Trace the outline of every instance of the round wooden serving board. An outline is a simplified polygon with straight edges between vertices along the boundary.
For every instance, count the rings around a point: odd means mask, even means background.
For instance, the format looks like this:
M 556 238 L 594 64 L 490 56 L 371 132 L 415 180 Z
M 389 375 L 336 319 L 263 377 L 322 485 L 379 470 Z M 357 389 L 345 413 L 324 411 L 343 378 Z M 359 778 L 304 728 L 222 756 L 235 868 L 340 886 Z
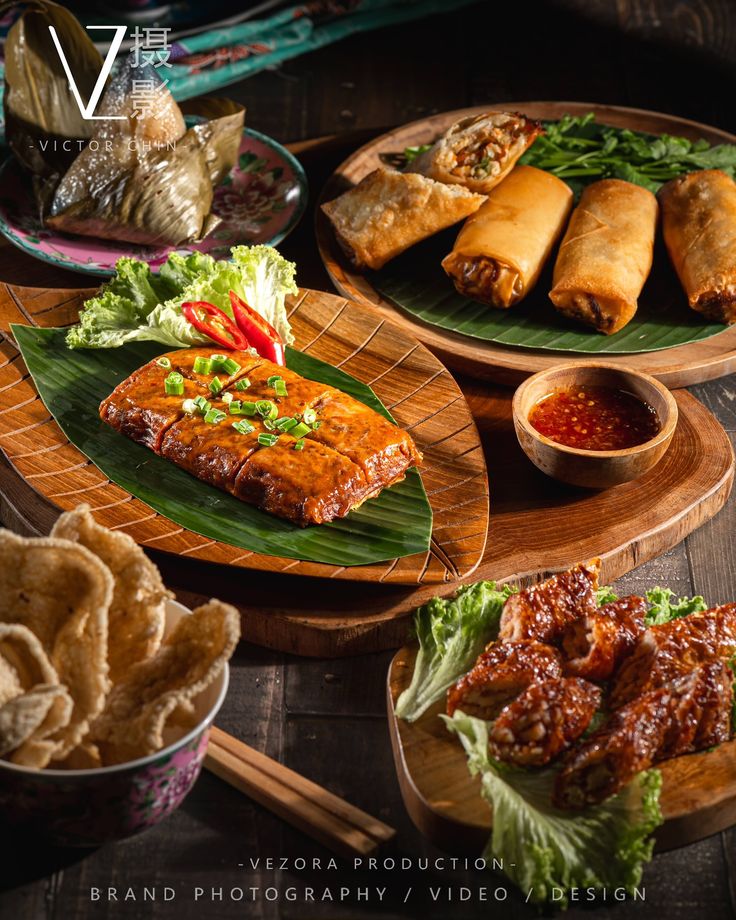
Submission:
M 99 524 L 129 533 L 141 546 L 174 555 L 180 569 L 183 560 L 198 560 L 264 572 L 396 584 L 442 584 L 471 574 L 481 559 L 486 539 L 489 503 L 486 469 L 477 430 L 465 400 L 453 377 L 427 349 L 375 313 L 334 295 L 305 290 L 290 303 L 290 317 L 298 349 L 333 365 L 371 385 L 403 429 L 410 431 L 424 455 L 422 478 L 433 510 L 433 534 L 429 551 L 396 560 L 362 566 L 335 566 L 262 555 L 200 536 L 177 525 L 113 483 L 66 438 L 39 398 L 8 330 L 10 322 L 60 327 L 76 321 L 81 302 L 93 291 L 42 290 L 1 285 L 0 290 L 0 327 L 3 337 L 0 349 L 0 450 L 31 488 L 59 509 L 71 509 L 81 502 L 90 503 Z
M 344 295 L 375 308 L 425 344 L 453 369 L 498 382 L 515 384 L 535 372 L 575 358 L 595 358 L 632 367 L 652 374 L 672 389 L 722 377 L 736 370 L 736 327 L 699 342 L 647 353 L 615 355 L 611 354 L 587 355 L 516 348 L 469 337 L 425 323 L 383 298 L 366 277 L 351 266 L 340 249 L 327 219 L 317 207 L 316 230 L 320 254 L 335 286 Z M 622 107 L 573 102 L 503 102 L 438 114 L 405 125 L 383 135 L 363 146 L 339 166 L 323 190 L 321 200 L 327 202 L 356 183 L 380 164 L 380 155 L 401 153 L 406 147 L 431 142 L 459 118 L 493 109 L 521 111 L 532 118 L 554 120 L 565 114 L 582 115 L 592 111 L 599 122 L 646 132 L 675 134 L 693 139 L 703 138 L 712 143 L 736 143 L 736 136 L 713 127 L 666 114 Z
M 448 732 L 438 714 L 444 710 L 444 704 L 438 703 L 412 724 L 394 717 L 394 705 L 399 695 L 410 683 L 416 651 L 415 647 L 404 647 L 393 658 L 387 681 L 387 698 L 390 732 L 395 764 L 405 805 L 416 826 L 436 845 L 450 852 L 466 855 L 479 855 L 486 844 L 492 824 L 492 813 L 480 796 L 480 779 L 469 775 L 466 757 L 459 740 Z M 675 758 L 658 765 L 664 779 L 660 801 L 664 822 L 656 833 L 656 849 L 664 850 L 688 844 L 720 831 L 736 823 L 736 739 L 711 751 Z

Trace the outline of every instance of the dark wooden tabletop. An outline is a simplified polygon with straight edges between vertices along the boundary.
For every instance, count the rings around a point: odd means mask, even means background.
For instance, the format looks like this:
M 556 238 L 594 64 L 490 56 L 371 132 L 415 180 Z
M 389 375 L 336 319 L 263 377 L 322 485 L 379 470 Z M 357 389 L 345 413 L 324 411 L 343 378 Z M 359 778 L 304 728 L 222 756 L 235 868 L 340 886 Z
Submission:
M 736 131 L 736 11 L 731 0 L 562 0 L 545 3 L 486 3 L 456 11 L 448 0 L 446 14 L 414 24 L 353 37 L 226 90 L 248 105 L 248 124 L 285 142 L 338 133 L 344 137 L 304 156 L 314 197 L 327 174 L 352 145 L 380 129 L 441 110 L 514 99 L 565 99 L 624 104 L 674 113 Z M 505 903 L 481 902 L 479 890 L 504 886 L 503 877 L 456 868 L 443 871 L 357 871 L 343 862 L 338 871 L 327 867 L 328 852 L 212 776 L 204 773 L 181 809 L 161 825 L 136 838 L 91 852 L 51 850 L 6 833 L 2 846 L 0 916 L 9 920 L 85 920 L 89 918 L 361 918 L 536 917 L 511 887 Z M 404 810 L 393 768 L 386 721 L 384 687 L 390 653 L 333 661 L 301 660 L 243 644 L 233 660 L 230 692 L 217 724 L 398 828 L 398 840 L 388 855 L 398 859 L 441 855 L 418 834 Z M 736 919 L 736 829 L 657 857 L 644 873 L 645 902 L 605 903 L 596 911 L 600 918 Z M 713 603 L 736 598 L 736 498 L 722 513 L 672 551 L 632 572 L 617 586 L 626 593 L 662 583 L 684 594 L 701 593 Z M 310 213 L 282 249 L 298 262 L 301 285 L 331 289 L 316 256 Z M 731 378 L 693 388 L 693 392 L 715 413 L 736 443 L 736 386 Z M 32 284 L 33 265 L 18 257 L 0 279 Z M 118 900 L 91 900 L 92 889 L 116 888 Z M 143 902 L 144 888 L 156 888 L 157 900 Z M 175 900 L 164 901 L 164 885 L 176 890 Z M 583 916 L 584 907 L 571 907 L 568 917 Z M 201 899 L 194 901 L 195 885 L 205 889 Z M 434 903 L 429 887 L 443 891 Z M 327 887 L 335 900 L 321 900 Z M 340 902 L 340 886 L 350 890 Z M 462 888 L 470 894 L 461 906 Z M 316 901 L 304 900 L 310 888 Z

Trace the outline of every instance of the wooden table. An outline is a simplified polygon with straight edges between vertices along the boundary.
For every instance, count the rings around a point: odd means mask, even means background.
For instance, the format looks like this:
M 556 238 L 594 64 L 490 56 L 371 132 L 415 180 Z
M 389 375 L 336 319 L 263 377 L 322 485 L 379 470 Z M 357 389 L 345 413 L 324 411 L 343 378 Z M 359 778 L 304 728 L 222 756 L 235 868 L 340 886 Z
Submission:
M 561 0 L 544 4 L 487 4 L 400 28 L 354 37 L 227 90 L 248 105 L 249 124 L 284 141 L 356 131 L 316 155 L 302 152 L 314 196 L 329 171 L 351 147 L 376 130 L 435 111 L 508 98 L 590 99 L 669 111 L 736 131 L 734 56 L 736 52 L 736 17 L 731 0 L 595 0 Z M 442 872 L 329 870 L 327 852 L 212 776 L 204 774 L 182 808 L 162 825 L 137 838 L 93 852 L 51 851 L 6 834 L 2 847 L 0 916 L 22 920 L 108 918 L 356 918 L 536 917 L 511 888 L 505 905 L 478 902 L 477 888 L 503 886 L 503 878 L 455 869 Z M 243 645 L 233 660 L 231 690 L 217 724 L 395 826 L 399 831 L 394 857 L 440 856 L 415 831 L 403 808 L 393 768 L 384 710 L 384 681 L 390 653 L 333 661 L 301 660 Z M 602 920 L 632 918 L 736 918 L 736 830 L 732 830 L 686 848 L 656 857 L 645 873 L 646 902 L 604 905 L 595 915 Z M 671 552 L 631 573 L 617 585 L 624 592 L 663 583 L 682 593 L 701 593 L 714 604 L 736 597 L 736 497 L 719 516 Z M 298 262 L 301 285 L 330 289 L 315 255 L 310 213 L 282 250 Z M 736 385 L 728 379 L 693 388 L 736 440 Z M 0 253 L 0 280 L 42 284 L 44 267 L 10 251 Z M 446 888 L 470 887 L 473 898 L 462 905 L 447 901 Z M 118 901 L 91 901 L 90 888 L 117 887 Z M 311 886 L 317 899 L 330 886 L 336 902 L 304 903 L 303 891 Z M 353 894 L 342 904 L 337 900 L 340 885 L 350 886 Z M 157 901 L 142 902 L 144 885 L 156 889 Z M 265 900 L 269 885 L 281 889 L 280 901 Z M 443 887 L 442 900 L 433 904 L 428 887 Z M 369 887 L 370 901 L 357 902 L 356 888 Z M 243 902 L 229 899 L 232 888 L 245 890 Z M 176 889 L 174 901 L 164 901 L 164 885 Z M 567 917 L 592 916 L 574 905 Z M 211 889 L 223 888 L 223 901 L 211 900 Z M 195 885 L 206 889 L 202 901 L 194 901 Z M 9 503 L 3 503 L 4 521 L 12 523 Z M 66 275 L 69 286 L 84 284 L 78 276 Z M 297 901 L 286 900 L 289 885 L 297 891 Z M 129 885 L 139 900 L 123 900 Z M 305 870 L 293 865 L 298 857 L 308 860 Z M 251 886 L 260 889 L 256 901 L 249 900 Z M 322 859 L 322 869 L 312 868 L 311 858 Z M 374 889 L 388 888 L 381 902 Z

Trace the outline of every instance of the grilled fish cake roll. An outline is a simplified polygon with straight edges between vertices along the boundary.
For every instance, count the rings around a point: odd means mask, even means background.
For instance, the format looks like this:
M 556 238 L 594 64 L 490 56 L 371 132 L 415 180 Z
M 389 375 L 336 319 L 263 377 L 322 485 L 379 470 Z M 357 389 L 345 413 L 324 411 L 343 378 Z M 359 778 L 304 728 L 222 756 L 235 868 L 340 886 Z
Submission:
M 597 608 L 596 597 L 600 560 L 595 559 L 587 563 L 578 565 L 547 580 L 510 596 L 505 603 L 500 622 L 499 639 L 505 642 L 535 639 L 541 642 L 553 642 L 559 639 L 564 629 L 570 622 L 591 612 Z
M 658 195 L 662 209 L 663 236 L 671 260 L 687 297 L 690 307 L 715 321 L 731 324 L 736 322 L 736 182 L 720 170 L 703 170 L 678 177 L 664 185 Z
M 184 379 L 184 396 L 168 396 L 165 391 L 164 381 L 169 371 L 158 365 L 154 359 L 129 376 L 100 405 L 100 416 L 105 422 L 125 436 L 159 453 L 161 441 L 166 429 L 184 415 L 182 403 L 185 398 L 193 398 L 206 392 L 198 382 Z
M 359 467 L 347 458 L 310 439 L 305 439 L 303 451 L 294 450 L 295 439 L 282 435 L 275 446 L 256 451 L 244 463 L 234 483 L 233 495 L 270 513 L 287 518 L 301 525 L 320 524 L 343 516 L 369 496 L 371 492 Z
M 651 269 L 658 208 L 656 197 L 643 187 L 617 179 L 605 179 L 587 186 L 572 216 L 560 248 L 554 269 L 552 289 L 549 296 L 556 309 L 565 316 L 584 323 L 607 335 L 617 332 L 629 322 L 637 310 L 639 296 Z
M 494 642 L 479 657 L 473 668 L 448 691 L 447 712 L 450 717 L 458 709 L 468 714 L 487 720 L 494 719 L 506 704 L 513 700 L 533 682 L 561 677 L 562 671 L 559 653 L 551 647 L 535 641 L 522 641 L 506 643 Z
M 551 174 L 535 168 L 521 165 L 516 167 L 500 185 L 493 189 L 486 202 L 464 223 L 452 251 L 441 264 L 461 295 L 503 309 L 510 307 L 528 295 L 535 285 L 557 239 L 563 230 L 572 205 L 573 193 L 567 184 Z
M 576 749 L 570 752 L 556 780 L 553 801 L 558 807 L 577 809 L 600 803 L 623 788 L 640 772 L 660 760 L 709 747 L 729 739 L 733 692 L 731 671 L 724 662 L 710 662 L 682 676 L 670 684 L 643 694 L 612 714 L 607 723 Z
M 603 606 L 570 623 L 563 633 L 562 648 L 567 660 L 564 664 L 565 673 L 596 681 L 604 681 L 610 678 L 622 660 L 631 652 L 639 637 L 645 631 L 645 617 L 649 606 L 645 598 L 630 595 Z
M 314 405 L 319 426 L 310 437 L 314 440 L 342 453 L 362 469 L 369 483 L 390 482 L 403 477 L 408 466 L 417 465 L 421 460 L 421 456 L 410 436 L 371 409 L 335 390 Z
M 541 125 L 519 113 L 491 112 L 464 118 L 453 124 L 431 147 L 408 164 L 406 172 L 419 173 L 444 183 L 461 185 L 474 192 L 487 194 L 504 179 L 522 155 L 542 131 Z
M 322 209 L 332 224 L 339 244 L 356 267 L 377 270 L 413 245 L 469 216 L 485 201 L 484 197 L 459 186 L 450 186 L 413 173 L 406 174 L 380 167 L 363 178 L 359 184 L 332 201 L 322 205 Z
M 610 707 L 615 708 L 623 705 L 640 694 L 659 687 L 702 664 L 718 658 L 727 659 L 736 654 L 736 602 L 700 613 L 696 613 L 647 629 L 639 639 L 631 655 L 625 659 L 615 677 L 609 700 Z
M 502 710 L 489 732 L 489 752 L 495 759 L 522 766 L 543 766 L 551 761 L 575 742 L 587 728 L 601 702 L 602 691 L 593 684 L 579 678 L 564 677 L 532 684 Z

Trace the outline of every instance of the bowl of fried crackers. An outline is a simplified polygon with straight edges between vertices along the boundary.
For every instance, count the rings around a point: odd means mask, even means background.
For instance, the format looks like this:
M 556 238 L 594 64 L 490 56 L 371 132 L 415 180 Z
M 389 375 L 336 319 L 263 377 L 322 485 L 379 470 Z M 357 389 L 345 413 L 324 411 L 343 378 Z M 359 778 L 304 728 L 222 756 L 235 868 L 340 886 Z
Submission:
M 91 846 L 130 836 L 158 823 L 180 805 L 199 775 L 208 742 L 209 729 L 228 691 L 228 663 L 240 637 L 240 619 L 235 607 L 213 600 L 191 611 L 174 600 L 153 563 L 128 535 L 99 526 L 87 505 L 62 514 L 48 537 L 27 538 L 0 529 L 0 806 L 5 820 L 58 845 Z

